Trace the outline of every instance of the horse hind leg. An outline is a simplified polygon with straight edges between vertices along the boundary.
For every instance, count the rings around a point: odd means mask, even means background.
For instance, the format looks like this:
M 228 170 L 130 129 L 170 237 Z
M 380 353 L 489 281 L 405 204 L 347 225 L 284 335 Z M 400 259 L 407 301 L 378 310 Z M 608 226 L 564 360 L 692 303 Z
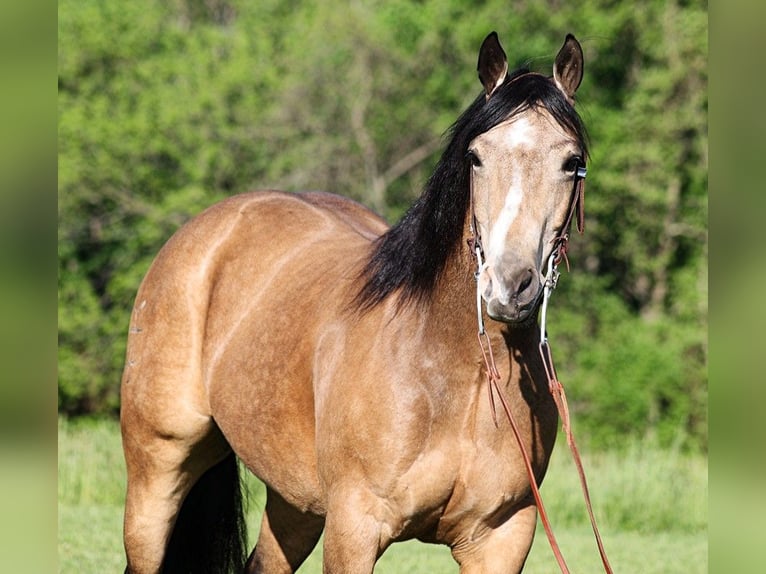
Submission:
M 124 524 L 124 541 L 128 565 L 126 571 L 131 574 L 155 574 L 159 572 L 226 572 L 238 560 L 240 569 L 244 561 L 244 529 L 241 508 L 241 497 L 236 459 L 214 423 L 210 419 L 200 425 L 204 432 L 183 439 L 177 436 L 169 437 L 151 430 L 144 420 L 123 415 L 123 439 L 128 479 Z M 221 537 L 229 538 L 222 545 Z
M 316 545 L 321 535 L 324 525 L 324 519 L 320 516 L 301 511 L 287 503 L 282 496 L 272 489 L 267 489 L 267 500 L 258 541 L 248 561 L 246 569 L 247 574 L 291 574 L 296 571 L 309 555 Z

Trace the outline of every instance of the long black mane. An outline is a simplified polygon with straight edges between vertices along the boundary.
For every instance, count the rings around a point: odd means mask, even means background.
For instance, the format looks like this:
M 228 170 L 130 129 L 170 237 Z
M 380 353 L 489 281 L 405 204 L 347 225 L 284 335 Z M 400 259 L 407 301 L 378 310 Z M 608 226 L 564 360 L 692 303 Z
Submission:
M 483 92 L 466 110 L 449 130 L 450 141 L 421 195 L 398 223 L 376 241 L 373 251 L 363 271 L 364 284 L 357 297 L 357 302 L 362 310 L 370 309 L 398 291 L 400 304 L 425 301 L 429 298 L 450 257 L 459 249 L 469 202 L 469 176 L 470 164 L 467 156 L 468 146 L 474 138 L 513 116 L 531 109 L 546 109 L 566 131 L 575 135 L 583 151 L 587 155 L 587 137 L 583 123 L 574 108 L 550 79 L 522 68 L 509 75 L 501 86 L 487 100 Z

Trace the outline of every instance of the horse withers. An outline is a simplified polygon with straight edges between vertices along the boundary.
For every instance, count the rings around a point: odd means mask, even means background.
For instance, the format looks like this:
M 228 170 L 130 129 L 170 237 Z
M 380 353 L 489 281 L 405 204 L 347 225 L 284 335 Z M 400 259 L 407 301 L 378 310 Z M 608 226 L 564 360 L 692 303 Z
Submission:
M 487 340 L 500 378 L 498 386 L 515 417 L 537 481 L 543 480 L 559 424 L 538 347 L 540 329 L 536 321 L 547 261 L 569 225 L 577 172 L 587 159 L 585 131 L 573 103 L 583 72 L 582 49 L 569 34 L 548 77 L 523 69 L 509 72 L 504 52 L 493 32 L 480 48 L 478 71 L 484 90 L 453 125 L 448 145 L 421 196 L 393 228 L 360 204 L 331 194 L 264 191 L 234 196 L 213 206 L 182 227 L 161 250 L 139 288 L 131 319 L 121 394 L 121 423 L 128 478 L 124 526 L 127 572 L 295 572 L 324 533 L 324 573 L 370 574 L 378 557 L 394 542 L 412 538 L 448 545 L 463 574 L 520 572 L 532 543 L 538 514 L 521 453 L 507 423 L 497 421 L 487 394 L 487 364 L 477 340 L 477 321 L 485 324 Z M 267 498 L 257 545 L 247 559 L 237 461 L 266 483 Z

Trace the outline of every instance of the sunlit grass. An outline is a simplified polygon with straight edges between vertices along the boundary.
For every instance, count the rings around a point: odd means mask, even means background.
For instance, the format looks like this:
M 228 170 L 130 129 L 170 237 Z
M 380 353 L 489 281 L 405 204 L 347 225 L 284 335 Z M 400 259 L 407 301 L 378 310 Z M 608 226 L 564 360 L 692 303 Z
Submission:
M 581 452 L 594 510 L 600 528 L 605 529 L 642 532 L 675 531 L 692 533 L 707 530 L 707 459 L 698 454 L 693 455 L 677 450 L 658 448 L 647 443 L 635 441 L 614 451 L 593 453 Z M 589 524 L 578 476 L 563 436 L 554 451 L 550 467 L 542 488 L 542 495 L 552 520 L 561 525 L 578 526 Z
M 707 572 L 707 474 L 705 458 L 636 443 L 612 452 L 583 455 L 596 515 L 613 568 L 621 573 L 662 574 Z M 68 421 L 62 418 L 59 422 L 58 496 L 59 500 L 59 571 L 74 574 L 121 571 L 125 566 L 121 537 L 125 476 L 118 424 L 113 421 Z M 542 494 L 560 546 L 573 571 L 584 572 L 600 571 L 600 561 L 587 519 L 578 480 L 564 441 L 557 446 L 542 490 Z M 409 573 L 458 572 L 448 548 L 411 541 L 393 545 L 378 562 L 376 573 Z M 542 528 L 539 529 L 525 572 L 555 572 L 557 567 Z M 264 489 L 256 479 L 248 477 L 249 498 L 248 523 L 251 541 L 255 542 L 264 502 Z M 300 570 L 305 574 L 321 573 L 321 543 Z

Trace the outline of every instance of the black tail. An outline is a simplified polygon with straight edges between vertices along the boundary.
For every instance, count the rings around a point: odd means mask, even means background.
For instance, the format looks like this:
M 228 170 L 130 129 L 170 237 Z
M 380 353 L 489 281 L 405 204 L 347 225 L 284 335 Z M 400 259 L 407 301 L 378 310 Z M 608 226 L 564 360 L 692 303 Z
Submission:
M 241 573 L 244 569 L 247 541 L 241 487 L 237 460 L 233 453 L 224 460 L 207 471 L 192 488 L 183 503 L 167 549 L 163 566 L 163 574 L 220 574 Z

